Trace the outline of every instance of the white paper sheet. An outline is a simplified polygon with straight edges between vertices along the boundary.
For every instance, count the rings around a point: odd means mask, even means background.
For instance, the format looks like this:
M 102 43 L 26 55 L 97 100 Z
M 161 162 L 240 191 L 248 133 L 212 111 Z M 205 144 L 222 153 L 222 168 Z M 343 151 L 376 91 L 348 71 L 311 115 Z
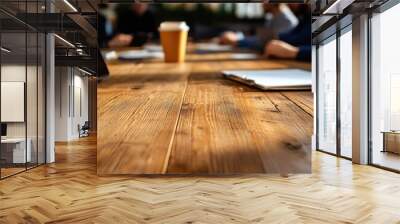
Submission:
M 272 69 L 270 70 L 231 70 L 221 72 L 228 78 L 252 86 L 265 90 L 306 90 L 311 89 L 312 79 L 311 72 L 299 69 Z
M 216 43 L 198 43 L 200 44 L 196 44 L 196 49 L 197 51 L 206 52 L 223 52 L 232 51 L 233 49 L 233 47 L 229 45 L 220 45 Z
M 159 58 L 163 58 L 164 56 L 165 55 L 161 52 L 154 52 L 146 50 L 129 50 L 127 51 L 120 52 L 118 53 L 118 57 L 119 59 L 128 60 L 135 60 L 146 59 Z

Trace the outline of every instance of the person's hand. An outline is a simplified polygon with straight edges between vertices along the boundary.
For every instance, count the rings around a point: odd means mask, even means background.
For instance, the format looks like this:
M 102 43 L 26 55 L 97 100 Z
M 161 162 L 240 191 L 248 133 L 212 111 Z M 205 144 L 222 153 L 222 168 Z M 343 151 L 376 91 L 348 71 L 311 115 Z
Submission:
M 264 51 L 264 54 L 269 57 L 273 57 L 285 59 L 295 59 L 297 56 L 299 52 L 299 48 L 291 45 L 285 42 L 278 40 L 273 40 L 266 44 Z
M 239 39 L 238 35 L 237 34 L 237 33 L 230 31 L 226 31 L 228 32 L 224 32 L 219 39 L 219 43 L 222 44 L 232 45 L 236 45 Z
M 132 35 L 126 34 L 117 34 L 116 36 L 111 39 L 108 43 L 108 46 L 111 47 L 125 47 L 130 45 L 134 37 Z

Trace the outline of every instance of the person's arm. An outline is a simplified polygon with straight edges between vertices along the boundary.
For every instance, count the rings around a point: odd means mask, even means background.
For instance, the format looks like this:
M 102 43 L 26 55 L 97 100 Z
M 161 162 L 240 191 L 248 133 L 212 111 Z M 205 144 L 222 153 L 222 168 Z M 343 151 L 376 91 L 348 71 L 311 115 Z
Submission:
M 266 46 L 264 52 L 266 56 L 284 59 L 295 59 L 303 61 L 310 61 L 311 59 L 311 46 L 309 45 L 302 45 L 297 47 L 283 41 L 277 40 L 271 40 Z
M 271 18 L 267 19 L 266 24 L 265 22 L 266 29 L 277 34 L 285 32 L 287 32 L 293 29 L 298 25 L 299 21 L 297 18 L 287 6 L 283 4 L 280 4 L 279 9 L 278 11 L 272 14 Z
M 243 33 L 239 32 L 229 31 L 225 31 L 227 32 L 222 33 L 218 40 L 220 44 L 236 46 L 240 40 L 244 38 L 244 37 Z
M 134 39 L 133 35 L 120 33 L 118 34 L 117 34 L 109 41 L 108 42 L 108 47 L 125 47 L 130 46 Z
M 244 48 L 253 50 L 260 51 L 262 52 L 263 48 L 263 42 L 259 37 L 255 36 L 249 36 L 243 38 L 237 42 L 236 46 L 240 48 Z
M 295 59 L 299 53 L 299 48 L 289 44 L 283 41 L 277 40 L 271 40 L 270 42 L 266 44 L 264 51 L 264 54 L 269 57 L 272 57 L 284 59 Z
M 311 46 L 309 45 L 302 45 L 304 46 L 299 46 L 299 51 L 296 57 L 297 60 L 306 61 L 311 61 Z
M 295 59 L 299 60 L 308 61 L 311 59 L 311 23 L 302 21 L 297 27 L 292 30 L 288 32 L 279 34 L 278 36 L 278 40 L 274 40 L 270 42 L 266 45 L 264 53 L 268 56 L 287 59 Z

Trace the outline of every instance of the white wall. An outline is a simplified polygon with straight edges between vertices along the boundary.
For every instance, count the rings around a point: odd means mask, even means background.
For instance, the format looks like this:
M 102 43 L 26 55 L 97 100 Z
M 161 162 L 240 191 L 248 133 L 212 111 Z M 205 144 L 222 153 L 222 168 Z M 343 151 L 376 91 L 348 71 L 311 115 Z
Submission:
M 55 141 L 70 141 L 79 138 L 78 125 L 83 125 L 88 119 L 88 78 L 77 69 L 69 67 L 56 67 L 56 81 L 55 104 L 55 122 L 56 126 L 55 137 Z
M 352 162 L 360 164 L 368 164 L 368 106 L 368 56 L 368 31 L 368 15 L 365 14 L 353 19 L 352 26 L 352 104 Z
M 26 85 L 26 108 L 25 103 L 21 109 L 22 114 L 26 112 L 26 120 L 21 122 L 5 122 L 7 125 L 7 138 L 25 138 L 26 135 L 29 140 L 29 146 L 32 152 L 32 162 L 36 162 L 37 158 L 39 163 L 44 163 L 44 158 L 45 142 L 44 138 L 45 132 L 44 127 L 45 123 L 44 116 L 44 83 L 43 81 L 44 75 L 41 67 L 31 66 L 27 66 L 19 64 L 3 64 L 1 67 L 1 82 L 24 82 Z M 6 111 L 13 109 L 9 107 L 4 107 L 0 109 L 9 113 L 13 113 L 13 111 Z M 2 98 L 8 96 L 3 94 Z
M 74 100 L 73 104 L 74 106 L 72 109 L 72 113 L 73 117 L 71 125 L 72 126 L 71 135 L 75 138 L 79 138 L 78 125 L 83 125 L 85 121 L 88 121 L 88 78 L 81 75 L 83 74 L 78 71 L 78 75 L 76 74 L 77 70 L 75 70 L 74 80 L 73 84 L 74 88 L 73 92 L 74 96 L 72 96 Z
M 56 67 L 55 70 L 55 141 L 67 141 L 68 139 L 69 126 L 68 122 L 69 114 L 69 95 L 68 97 L 70 79 L 69 72 L 69 68 L 65 67 Z
M 26 69 L 25 65 L 14 65 L 8 64 L 10 65 L 2 65 L 1 68 L 1 81 L 8 82 L 6 81 L 11 81 L 26 82 L 25 78 L 26 74 Z M 7 136 L 10 137 L 25 137 L 25 122 L 13 122 L 9 123 L 8 121 L 7 126 Z M 26 67 L 29 75 L 35 68 L 35 74 L 36 72 L 36 67 L 30 66 Z M 36 97 L 36 91 L 31 93 L 28 92 L 27 95 L 28 97 L 33 96 L 31 97 Z M 7 110 L 7 108 L 0 108 L 3 110 Z M 30 120 L 28 116 L 28 120 L 31 121 L 31 118 Z
M 56 90 L 55 83 L 55 39 L 53 34 L 50 33 L 46 35 L 46 81 L 46 141 L 46 163 L 55 162 L 55 88 Z M 48 11 L 53 11 L 52 4 L 51 6 L 50 1 L 46 1 L 46 5 L 50 10 Z

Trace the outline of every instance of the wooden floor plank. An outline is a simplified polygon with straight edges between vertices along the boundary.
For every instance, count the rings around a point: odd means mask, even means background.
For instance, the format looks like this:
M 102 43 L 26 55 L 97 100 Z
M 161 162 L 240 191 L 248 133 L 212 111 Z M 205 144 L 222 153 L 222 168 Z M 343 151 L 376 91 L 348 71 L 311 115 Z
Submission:
M 270 69 L 294 67 L 307 68 L 308 64 L 260 59 L 256 60 L 236 60 L 231 58 L 231 53 L 213 54 L 202 54 L 190 53 L 185 64 L 167 64 L 159 60 L 136 62 L 127 62 L 119 61 L 109 62 L 110 77 L 98 86 L 98 130 L 98 173 L 102 175 L 113 174 L 161 174 L 165 173 L 206 174 L 227 174 L 277 172 L 302 172 L 309 171 L 309 154 L 304 154 L 303 148 L 310 145 L 311 133 L 303 130 L 309 130 L 312 125 L 312 118 L 306 114 L 312 112 L 312 107 L 308 107 L 310 102 L 309 95 L 295 92 L 286 95 L 263 92 L 223 78 L 221 71 L 231 69 Z M 270 97 L 275 97 L 284 110 L 279 110 Z M 291 131 L 285 130 L 292 127 L 291 121 L 296 127 Z M 283 151 L 291 148 L 302 148 L 299 150 Z M 288 156 L 296 161 L 286 162 Z M 291 118 L 301 119 L 295 121 Z M 285 149 L 278 150 L 281 146 Z M 302 128 L 296 126 L 306 126 Z
M 161 223 L 256 223 L 373 223 L 398 224 L 400 220 L 400 175 L 369 166 L 353 164 L 349 161 L 319 152 L 312 152 L 313 166 L 313 174 L 301 175 L 290 175 L 286 178 L 278 175 L 244 175 L 217 177 L 181 176 L 141 177 L 123 176 L 101 177 L 96 174 L 96 137 L 88 137 L 69 143 L 56 145 L 56 163 L 45 165 L 0 181 L 0 223 L 120 223 L 142 223 L 146 224 Z
M 262 92 L 252 89 L 222 78 L 219 73 L 202 73 L 191 75 L 185 97 L 168 168 L 168 173 L 191 173 L 226 174 L 249 173 L 303 173 L 311 171 L 311 162 L 310 145 L 312 130 L 312 118 L 295 104 L 289 101 L 278 92 Z
M 98 163 L 98 173 L 102 175 L 111 174 L 147 174 L 162 173 L 164 168 L 164 162 L 168 154 L 170 142 L 174 132 L 187 82 L 187 70 L 185 66 L 164 65 L 160 66 L 156 63 L 146 67 L 139 64 L 127 64 L 111 67 L 111 73 L 109 79 L 98 85 L 98 153 L 97 157 Z M 158 72 L 161 66 L 164 72 Z
M 311 137 L 313 129 L 313 118 L 306 113 L 294 103 L 289 101 L 278 92 L 270 92 L 266 93 L 252 93 L 247 95 L 254 101 L 244 107 L 251 111 L 254 116 L 248 116 L 248 124 L 264 124 L 257 126 L 253 133 L 253 138 L 256 139 L 260 149 L 260 156 L 263 161 L 267 173 L 279 173 L 283 174 L 292 173 L 307 173 L 311 172 Z M 263 101 L 267 99 L 275 106 L 275 110 L 270 110 Z M 264 94 L 267 94 L 266 99 Z
M 312 92 L 308 91 L 295 91 L 297 92 L 289 91 L 285 91 L 287 92 L 282 92 L 282 94 L 294 103 L 301 108 L 307 113 L 311 116 L 313 116 L 313 110 L 314 104 Z
M 176 173 L 219 174 L 250 173 L 263 173 L 264 171 L 262 164 L 249 129 L 242 116 L 246 116 L 236 101 L 242 100 L 234 94 L 238 89 L 238 84 L 222 79 L 220 74 L 210 73 L 199 73 L 197 74 L 192 74 L 184 100 L 181 115 L 176 133 L 169 163 L 167 173 Z

